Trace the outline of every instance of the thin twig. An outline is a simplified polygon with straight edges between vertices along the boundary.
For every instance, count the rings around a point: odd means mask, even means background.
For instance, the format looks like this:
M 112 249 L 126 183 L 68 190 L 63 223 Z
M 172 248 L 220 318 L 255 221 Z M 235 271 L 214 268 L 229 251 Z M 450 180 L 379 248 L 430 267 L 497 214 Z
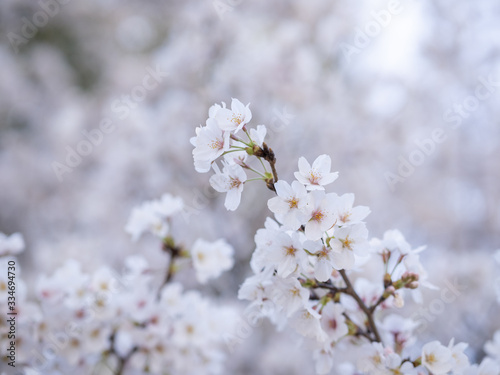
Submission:
M 182 251 L 181 247 L 177 246 L 176 247 L 172 240 L 168 239 L 163 242 L 162 249 L 169 254 L 169 262 L 163 283 L 161 285 L 158 290 L 157 297 L 159 299 L 161 295 L 161 291 L 166 284 L 170 282 L 173 277 L 175 270 L 174 266 L 174 262 L 175 258 L 179 257 Z
M 116 356 L 118 363 L 117 367 L 115 371 L 113 371 L 114 375 L 122 375 L 124 369 L 126 364 L 131 357 L 138 349 L 138 347 L 134 347 L 125 357 L 121 357 L 117 352 L 115 348 L 116 335 L 116 331 L 113 331 L 110 338 L 110 348 L 108 352 L 107 351 L 108 356 L 110 354 Z
M 373 313 L 377 307 L 387 299 L 388 298 L 383 296 L 385 295 L 381 295 L 377 301 L 376 303 L 369 307 L 369 311 L 373 314 Z
M 343 314 L 345 318 L 351 322 L 356 328 L 356 331 L 355 336 L 361 336 L 366 338 L 370 341 L 372 342 L 373 340 L 374 339 L 369 336 L 368 332 L 363 331 L 349 316 L 345 311 Z
M 345 270 L 341 270 L 339 271 L 347 287 L 345 293 L 351 295 L 356 301 L 367 317 L 371 332 L 372 332 L 377 342 L 382 342 L 381 338 L 373 318 L 373 314 L 356 292 L 349 279 L 347 275 Z

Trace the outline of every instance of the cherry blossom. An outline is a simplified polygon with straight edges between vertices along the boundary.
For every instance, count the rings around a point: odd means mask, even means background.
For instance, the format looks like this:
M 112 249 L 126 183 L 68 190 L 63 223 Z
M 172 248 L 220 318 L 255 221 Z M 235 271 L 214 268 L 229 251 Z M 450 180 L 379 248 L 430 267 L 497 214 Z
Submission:
M 167 236 L 169 232 L 169 224 L 168 222 L 171 217 L 183 209 L 183 204 L 182 199 L 165 194 L 158 200 L 146 201 L 139 206 L 133 209 L 125 228 L 126 231 L 131 235 L 133 240 L 136 241 L 144 232 L 148 231 L 157 236 L 163 238 Z
M 369 215 L 370 211 L 369 207 L 363 206 L 359 206 L 353 207 L 354 199 L 354 194 L 343 194 L 337 201 L 337 218 L 336 225 L 340 226 L 350 224 L 354 224 L 359 223 L 363 220 Z
M 291 236 L 283 231 L 277 233 L 274 244 L 268 251 L 267 258 L 270 263 L 275 266 L 278 276 L 285 278 L 294 272 L 296 272 L 306 261 L 306 254 L 303 249 L 299 233 L 294 232 Z
M 214 119 L 210 118 L 206 120 L 206 126 L 197 129 L 197 134 L 194 143 L 195 147 L 193 151 L 194 163 L 196 171 L 200 173 L 204 173 L 209 171 L 212 163 L 215 160 L 225 152 L 230 149 L 230 142 L 229 138 L 230 134 L 228 131 L 224 131 L 220 129 L 217 123 Z
M 336 208 L 338 197 L 336 194 L 332 193 L 326 194 L 322 191 L 314 191 L 308 194 L 305 210 L 306 216 L 308 220 L 305 226 L 305 234 L 307 238 L 314 241 L 320 239 L 326 231 L 330 229 L 335 224 L 336 218 Z
M 451 370 L 453 366 L 453 361 L 452 352 L 449 348 L 444 346 L 438 341 L 432 341 L 432 342 L 425 344 L 422 349 L 422 365 L 426 367 L 429 371 L 436 375 L 445 374 Z
M 240 203 L 241 199 L 241 194 L 243 190 L 245 181 L 248 179 L 242 167 L 237 164 L 231 164 L 223 162 L 223 169 L 222 173 L 216 164 L 213 165 L 215 173 L 210 179 L 211 186 L 218 192 L 225 192 L 227 193 L 225 201 L 225 208 L 232 211 L 236 210 Z
M 325 306 L 322 310 L 321 315 L 321 324 L 324 330 L 327 334 L 330 340 L 337 341 L 348 334 L 348 327 L 346 323 L 346 319 L 343 314 L 345 311 L 344 307 L 338 303 L 330 303 Z
M 298 165 L 299 171 L 294 174 L 296 179 L 300 182 L 305 185 L 308 190 L 324 190 L 324 186 L 334 182 L 338 176 L 338 172 L 330 173 L 331 165 L 331 158 L 327 155 L 321 155 L 313 162 L 312 167 L 304 157 L 299 158 Z
M 272 198 L 268 201 L 268 207 L 276 216 L 279 221 L 283 223 L 286 228 L 293 230 L 297 230 L 307 219 L 305 211 L 307 200 L 307 192 L 304 186 L 297 181 L 293 181 L 291 185 L 285 181 L 281 180 L 274 184 L 276 190 L 277 196 Z
M 217 122 L 218 126 L 225 131 L 231 131 L 235 133 L 242 129 L 252 118 L 252 114 L 249 108 L 249 103 L 245 106 L 237 99 L 233 98 L 231 105 L 231 110 L 227 109 L 224 105 L 213 110 L 213 117 Z
M 359 256 L 363 256 L 367 254 L 367 248 L 368 250 L 367 241 L 368 231 L 365 225 L 361 223 L 346 227 L 336 228 L 333 233 L 334 237 L 330 242 L 332 250 L 332 263 L 335 269 L 351 269 L 354 267 L 355 259 L 355 255 Z
M 202 239 L 198 239 L 192 246 L 191 253 L 196 274 L 198 281 L 204 284 L 210 279 L 219 277 L 222 272 L 231 269 L 234 263 L 233 256 L 234 250 L 225 240 L 221 239 L 211 243 Z

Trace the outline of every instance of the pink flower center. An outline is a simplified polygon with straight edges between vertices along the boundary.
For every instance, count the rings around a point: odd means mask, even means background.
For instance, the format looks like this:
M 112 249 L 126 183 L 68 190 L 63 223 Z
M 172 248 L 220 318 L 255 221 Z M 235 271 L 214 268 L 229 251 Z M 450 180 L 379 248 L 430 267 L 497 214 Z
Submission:
M 294 208 L 298 208 L 298 200 L 294 197 L 292 198 L 287 200 L 288 205 L 289 203 L 289 207 L 290 209 Z
M 286 256 L 294 256 L 297 250 L 297 249 L 292 246 L 288 246 L 290 247 L 285 247 L 286 252 Z
M 314 170 L 311 170 L 309 174 L 309 178 L 308 179 L 311 184 L 315 185 L 319 185 L 319 181 L 321 177 L 321 175 Z
M 330 320 L 329 321 L 329 326 L 332 330 L 336 330 L 338 325 L 336 319 L 332 319 Z
M 242 114 L 234 113 L 232 118 L 231 121 L 236 124 L 239 125 L 240 125 L 243 120 L 243 118 Z
M 317 210 L 312 213 L 311 220 L 315 221 L 320 222 L 323 220 L 325 215 L 324 214 L 321 210 Z
M 242 183 L 239 179 L 231 177 L 230 178 L 230 189 L 239 188 Z
M 352 245 L 354 242 L 353 240 L 348 237 L 350 236 L 347 236 L 342 242 L 344 247 L 350 249 L 348 250 L 352 250 Z
M 211 148 L 215 150 L 221 150 L 223 148 L 224 144 L 222 140 L 220 139 L 215 139 L 217 140 L 212 140 L 212 141 L 209 146 Z
M 339 215 L 339 220 L 344 223 L 345 223 L 350 219 L 348 218 L 352 215 L 351 214 L 350 212 L 346 212 L 346 213 Z

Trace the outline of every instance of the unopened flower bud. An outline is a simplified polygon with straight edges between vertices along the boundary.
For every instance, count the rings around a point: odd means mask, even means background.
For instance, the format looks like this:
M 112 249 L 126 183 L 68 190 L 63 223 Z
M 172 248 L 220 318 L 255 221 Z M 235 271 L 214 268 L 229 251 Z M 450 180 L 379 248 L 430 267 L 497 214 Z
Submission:
M 410 289 L 414 289 L 418 288 L 418 284 L 419 285 L 417 281 L 413 281 L 409 283 L 409 285 L 408 283 L 406 287 Z
M 401 279 L 405 282 L 407 282 L 418 281 L 419 277 L 420 276 L 416 273 L 412 272 L 406 272 L 402 275 Z
M 392 286 L 387 287 L 384 292 L 383 295 L 384 298 L 388 298 L 389 296 L 394 295 L 395 291 L 396 291 L 395 287 L 391 285 Z

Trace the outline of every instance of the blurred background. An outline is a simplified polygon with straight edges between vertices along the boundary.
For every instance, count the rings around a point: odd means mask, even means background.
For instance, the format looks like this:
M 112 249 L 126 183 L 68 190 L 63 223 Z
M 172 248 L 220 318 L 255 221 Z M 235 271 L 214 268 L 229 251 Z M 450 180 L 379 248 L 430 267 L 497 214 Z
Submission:
M 386 229 L 399 228 L 413 246 L 428 245 L 423 257 L 432 282 L 440 287 L 458 280 L 464 287 L 453 304 L 436 314 L 421 332 L 422 341 L 429 336 L 446 342 L 453 337 L 471 343 L 470 354 L 481 359 L 483 344 L 500 325 L 493 289 L 500 275 L 491 258 L 500 241 L 500 105 L 500 4 L 493 0 L 328 1 L 314 2 L 303 0 L 269 2 L 241 0 L 170 1 L 64 0 L 1 0 L 0 13 L 0 233 L 22 232 L 28 245 L 20 261 L 29 284 L 33 285 L 40 274 L 50 273 L 70 257 L 80 260 L 89 271 L 104 263 L 121 269 L 124 255 L 140 253 L 160 265 L 166 262 L 155 238 L 144 238 L 134 244 L 123 230 L 132 207 L 167 192 L 181 196 L 189 209 L 174 222 L 175 236 L 189 246 L 198 236 L 212 241 L 223 236 L 235 247 L 238 261 L 234 269 L 205 290 L 234 300 L 239 285 L 250 273 L 248 262 L 254 248 L 253 236 L 269 214 L 265 201 L 273 195 L 260 183 L 247 184 L 239 211 L 227 212 L 223 206 L 224 197 L 209 188 L 208 176 L 195 173 L 189 140 L 196 126 L 204 124 L 211 104 L 231 101 L 232 96 L 252 105 L 253 125 L 264 124 L 269 128 L 268 143 L 276 153 L 279 177 L 291 181 L 300 155 L 312 162 L 319 154 L 329 154 L 340 177 L 329 189 L 339 194 L 354 192 L 357 204 L 372 208 L 367 221 L 372 236 L 381 237 Z M 257 329 L 233 356 L 227 373 L 258 374 L 297 374 L 312 360 L 283 334 L 276 335 L 266 326 Z M 427 303 L 439 297 L 439 291 L 426 293 Z

